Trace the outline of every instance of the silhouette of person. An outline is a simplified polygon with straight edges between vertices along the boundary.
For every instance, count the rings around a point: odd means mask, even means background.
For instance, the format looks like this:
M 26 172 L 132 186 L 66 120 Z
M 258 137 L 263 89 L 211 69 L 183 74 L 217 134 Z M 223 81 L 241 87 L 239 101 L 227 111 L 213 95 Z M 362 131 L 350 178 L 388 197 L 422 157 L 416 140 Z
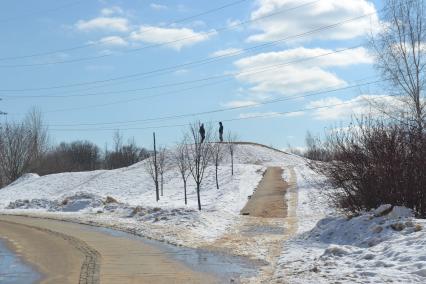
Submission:
M 201 124 L 200 129 L 199 127 L 199 131 L 201 138 L 201 142 L 199 143 L 203 143 L 205 139 L 205 131 L 204 124 Z
M 219 136 L 220 142 L 223 142 L 223 130 L 224 130 L 222 122 L 219 122 Z

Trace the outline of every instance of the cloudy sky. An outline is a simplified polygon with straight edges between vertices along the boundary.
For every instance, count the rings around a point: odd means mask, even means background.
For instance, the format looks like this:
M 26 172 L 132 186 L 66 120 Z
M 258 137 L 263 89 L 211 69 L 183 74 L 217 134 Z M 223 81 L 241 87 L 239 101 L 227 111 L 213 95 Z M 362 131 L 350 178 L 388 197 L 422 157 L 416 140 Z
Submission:
M 178 140 L 183 130 L 182 125 L 195 120 L 215 123 L 222 119 L 226 129 L 236 132 L 242 140 L 253 141 L 284 148 L 289 144 L 303 147 L 306 130 L 321 134 L 328 127 L 346 123 L 353 114 L 363 113 L 367 107 L 364 99 L 383 95 L 373 59 L 365 46 L 368 36 L 380 20 L 381 1 L 360 0 L 229 0 L 207 1 L 183 0 L 176 1 L 72 0 L 5 0 L 0 2 L 0 96 L 3 100 L 0 104 L 0 109 L 9 114 L 1 120 L 21 119 L 33 105 L 42 110 L 55 142 L 79 139 L 90 139 L 102 146 L 110 142 L 114 129 L 120 129 L 125 137 L 134 137 L 138 143 L 149 146 L 152 130 L 156 131 L 162 144 L 170 145 Z

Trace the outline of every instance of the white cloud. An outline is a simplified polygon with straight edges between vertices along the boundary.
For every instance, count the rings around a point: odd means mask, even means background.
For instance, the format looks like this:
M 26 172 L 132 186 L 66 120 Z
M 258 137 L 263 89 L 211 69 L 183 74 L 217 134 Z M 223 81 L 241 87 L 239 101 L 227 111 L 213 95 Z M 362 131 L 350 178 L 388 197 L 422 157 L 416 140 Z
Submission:
M 242 107 L 249 106 L 253 105 L 257 103 L 255 100 L 233 100 L 235 101 L 230 101 L 221 105 L 225 106 L 223 107 L 232 108 L 237 108 Z
M 344 100 L 334 97 L 330 97 L 310 102 L 307 106 L 307 108 L 320 108 L 312 111 L 313 117 L 318 120 L 341 120 L 349 118 L 352 116 L 370 115 L 377 116 L 382 116 L 385 114 L 377 108 L 377 104 L 395 107 L 402 106 L 402 102 L 396 97 L 388 96 L 361 95 L 348 100 Z
M 189 70 L 187 69 L 179 69 L 173 72 L 175 73 L 173 74 L 178 75 L 183 75 L 189 73 Z
M 305 112 L 303 111 L 294 111 L 296 112 L 291 112 L 284 115 L 287 117 L 299 117 L 305 115 Z
M 239 54 L 242 50 L 238 48 L 230 48 L 226 49 L 218 50 L 210 54 L 210 57 L 218 57 L 235 55 Z
M 266 118 L 279 117 L 283 115 L 277 112 L 252 112 L 250 113 L 241 113 L 239 116 L 239 118 L 244 118 L 242 119 L 251 118 Z
M 121 37 L 117 36 L 107 36 L 109 37 L 105 37 L 99 40 L 99 43 L 103 45 L 112 46 L 127 46 L 128 44 L 128 42 Z
M 112 31 L 125 32 L 129 31 L 129 22 L 126 18 L 118 17 L 98 17 L 87 21 L 81 20 L 76 23 L 76 27 L 78 30 L 85 31 L 101 30 L 104 31 Z
M 235 76 L 240 81 L 251 85 L 250 91 L 257 93 L 271 93 L 283 95 L 292 95 L 304 92 L 309 92 L 330 87 L 342 87 L 347 84 L 334 73 L 326 69 L 332 67 L 343 67 L 362 63 L 367 64 L 372 62 L 372 59 L 364 48 L 359 48 L 336 53 L 331 50 L 318 48 L 310 49 L 301 47 L 277 52 L 272 52 L 264 53 L 240 59 L 234 63 L 241 73 Z M 318 57 L 325 54 L 328 56 Z
M 151 9 L 159 11 L 160 10 L 167 10 L 168 8 L 168 6 L 156 3 L 151 3 L 150 6 Z
M 104 8 L 101 10 L 101 14 L 104 16 L 110 16 L 116 14 L 120 15 L 123 14 L 124 14 L 124 12 L 122 8 L 118 6 L 111 6 L 113 7 Z
M 325 40 L 328 39 L 341 40 L 350 39 L 364 35 L 369 31 L 372 24 L 378 23 L 378 17 L 374 4 L 366 0 L 326 0 L 316 2 L 313 4 L 269 17 L 256 21 L 251 27 L 262 32 L 249 36 L 248 41 L 255 42 L 271 41 L 299 34 L 305 33 L 323 26 L 329 26 L 353 18 L 372 13 L 372 17 L 364 17 L 354 21 L 347 22 L 336 27 L 314 33 L 301 39 L 304 40 L 321 39 Z M 260 18 L 272 13 L 294 7 L 299 6 L 300 0 L 258 0 L 258 5 L 256 10 L 252 12 L 251 17 L 252 20 Z
M 232 30 L 241 31 L 243 28 L 241 24 L 243 22 L 237 19 L 227 19 L 227 28 Z
M 165 46 L 167 46 L 179 50 L 184 47 L 193 45 L 199 42 L 208 40 L 211 36 L 217 33 L 214 31 L 199 33 L 191 29 L 187 28 L 167 28 L 152 26 L 140 26 L 139 30 L 131 33 L 131 38 L 136 41 L 141 41 L 155 44 L 170 43 Z

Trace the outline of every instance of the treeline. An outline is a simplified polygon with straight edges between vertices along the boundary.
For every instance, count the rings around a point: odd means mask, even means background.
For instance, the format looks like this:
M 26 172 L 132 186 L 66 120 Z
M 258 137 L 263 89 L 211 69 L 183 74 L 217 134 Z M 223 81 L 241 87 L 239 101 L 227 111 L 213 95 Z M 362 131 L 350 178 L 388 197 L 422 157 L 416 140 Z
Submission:
M 85 140 L 69 142 L 63 142 L 58 145 L 52 145 L 49 139 L 47 127 L 43 123 L 41 113 L 36 110 L 32 110 L 22 122 L 5 122 L 0 129 L 0 185 L 4 186 L 12 182 L 24 174 L 29 172 L 44 175 L 63 172 L 85 171 L 103 169 L 112 169 L 124 167 L 131 165 L 144 159 L 149 156 L 149 151 L 142 147 L 137 146 L 133 138 L 126 143 L 123 142 L 123 138 L 117 131 L 113 138 L 114 142 L 111 151 L 107 148 L 103 149 L 91 142 Z

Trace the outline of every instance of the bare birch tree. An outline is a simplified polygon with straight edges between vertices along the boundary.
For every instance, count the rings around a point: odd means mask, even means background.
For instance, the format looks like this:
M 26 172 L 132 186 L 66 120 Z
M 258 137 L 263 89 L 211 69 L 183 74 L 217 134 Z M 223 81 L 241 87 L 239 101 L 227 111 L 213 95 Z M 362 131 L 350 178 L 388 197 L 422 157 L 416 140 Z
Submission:
M 188 139 L 187 150 L 189 170 L 196 184 L 196 188 L 198 205 L 198 209 L 201 210 L 201 202 L 200 193 L 201 187 L 205 172 L 211 160 L 212 156 L 212 147 L 210 142 L 211 134 L 211 127 L 207 127 L 204 142 L 202 143 L 202 139 L 199 130 L 201 125 L 200 121 L 191 125 L 189 131 L 187 138 Z
M 227 137 L 227 145 L 228 149 L 231 159 L 231 173 L 233 176 L 234 172 L 234 154 L 236 150 L 236 147 L 237 135 L 231 132 L 228 132 Z
M 157 156 L 156 142 L 155 133 L 153 133 L 153 141 L 154 151 L 146 160 L 145 165 L 145 169 L 152 179 L 154 183 L 156 192 L 156 201 L 158 202 L 160 198 L 159 191 L 159 182 L 158 178 L 159 168 Z
M 159 184 L 158 175 L 158 165 L 153 153 L 145 160 L 144 168 L 145 166 L 145 171 L 148 173 L 152 180 L 154 184 L 156 192 L 156 201 L 159 201 L 159 194 L 157 189 Z M 156 169 L 157 167 L 157 171 L 156 173 Z
M 161 196 L 165 195 L 164 194 L 163 190 L 164 188 L 164 175 L 168 168 L 167 158 L 166 153 L 166 148 L 162 147 L 160 147 L 158 153 L 157 159 L 158 167 L 158 172 L 160 176 L 160 188 Z
M 217 189 L 219 189 L 219 185 L 218 170 L 219 166 L 222 161 L 224 157 L 223 144 L 221 143 L 215 143 L 212 145 L 212 149 L 213 155 L 212 155 L 214 166 L 215 164 L 215 173 L 216 185 Z
M 377 68 L 381 71 L 382 77 L 390 83 L 390 92 L 401 99 L 402 103 L 402 109 L 397 110 L 405 119 L 409 119 L 411 124 L 421 131 L 425 128 L 425 107 L 424 92 L 426 85 L 426 17 L 425 0 L 386 0 L 384 4 L 384 14 L 381 25 L 378 32 L 371 35 L 371 46 L 377 60 L 376 64 Z M 395 114 L 395 109 L 389 110 L 389 106 L 379 105 L 379 109 L 384 109 L 386 114 Z
M 187 205 L 187 181 L 191 173 L 189 169 L 189 160 L 187 147 L 187 143 L 185 139 L 183 139 L 183 141 L 178 144 L 175 151 L 174 156 L 174 161 L 182 178 L 184 190 L 184 195 L 185 205 Z

